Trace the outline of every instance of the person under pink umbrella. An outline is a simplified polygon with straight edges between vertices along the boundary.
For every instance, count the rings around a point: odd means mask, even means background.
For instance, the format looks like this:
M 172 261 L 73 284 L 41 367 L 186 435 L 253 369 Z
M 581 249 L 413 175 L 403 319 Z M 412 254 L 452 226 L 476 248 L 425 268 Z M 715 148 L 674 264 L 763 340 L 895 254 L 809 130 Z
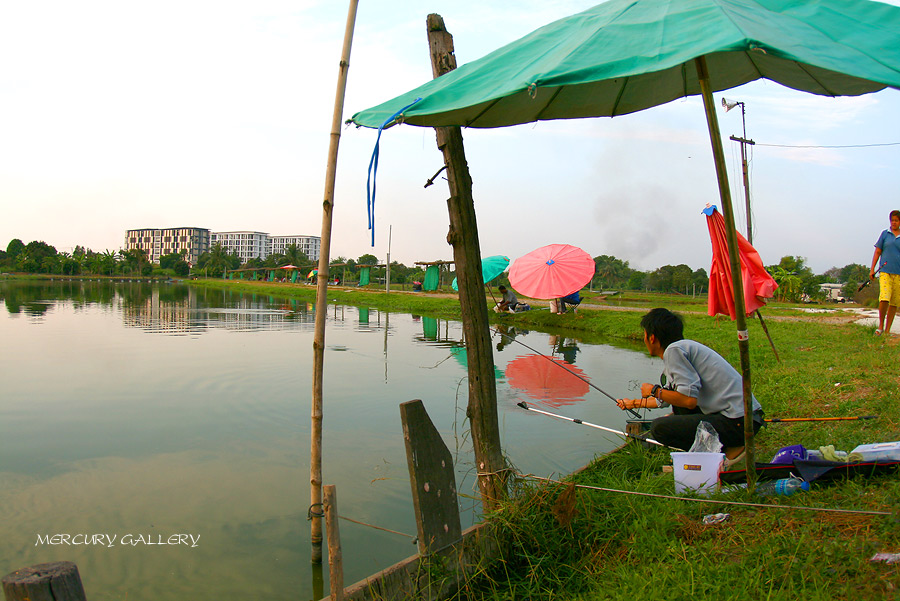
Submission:
M 537 249 L 517 259 L 510 268 L 509 279 L 511 286 L 526 297 L 550 300 L 551 312 L 555 313 L 563 311 L 566 303 L 575 306 L 580 302 L 580 294 L 576 300 L 575 295 L 592 279 L 595 269 L 595 263 L 588 253 L 575 246 L 563 244 L 552 244 Z M 561 304 L 560 299 L 570 297 Z

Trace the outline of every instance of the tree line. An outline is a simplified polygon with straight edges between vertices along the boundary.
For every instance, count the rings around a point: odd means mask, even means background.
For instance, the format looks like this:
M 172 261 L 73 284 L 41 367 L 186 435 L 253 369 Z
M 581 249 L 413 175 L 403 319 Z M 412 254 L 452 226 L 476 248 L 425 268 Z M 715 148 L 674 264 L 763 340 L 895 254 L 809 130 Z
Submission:
M 151 262 L 144 251 L 138 249 L 96 252 L 78 245 L 72 252 L 59 252 L 45 241 L 33 241 L 26 244 L 14 238 L 0 254 L 0 270 L 27 273 L 68 275 L 143 276 L 163 275 L 221 277 L 227 270 L 244 269 L 274 269 L 291 264 L 303 270 L 317 268 L 317 262 L 312 261 L 295 245 L 288 246 L 283 253 L 269 255 L 264 259 L 254 258 L 242 263 L 237 254 L 217 244 L 201 255 L 195 266 L 188 263 L 183 252 L 164 255 L 157 265 Z M 694 269 L 684 264 L 662 266 L 649 272 L 631 268 L 628 262 L 610 255 L 594 256 L 596 270 L 590 285 L 594 290 L 639 290 L 686 294 L 704 293 L 708 290 L 709 276 L 705 269 Z M 798 256 L 785 256 L 776 264 L 765 267 L 779 286 L 775 298 L 782 301 L 822 300 L 825 294 L 819 289 L 822 283 L 843 283 L 841 295 L 849 298 L 868 277 L 869 270 L 866 266 L 854 263 L 840 268 L 834 267 L 817 276 L 806 264 L 806 258 Z M 371 281 L 383 283 L 386 275 L 382 262 L 375 255 L 365 254 L 355 260 L 340 255 L 330 260 L 330 273 L 347 282 L 358 281 L 358 265 L 382 266 L 373 268 Z M 404 284 L 424 280 L 424 269 L 392 261 L 390 269 L 391 284 Z M 446 285 L 456 274 L 452 271 L 446 272 Z

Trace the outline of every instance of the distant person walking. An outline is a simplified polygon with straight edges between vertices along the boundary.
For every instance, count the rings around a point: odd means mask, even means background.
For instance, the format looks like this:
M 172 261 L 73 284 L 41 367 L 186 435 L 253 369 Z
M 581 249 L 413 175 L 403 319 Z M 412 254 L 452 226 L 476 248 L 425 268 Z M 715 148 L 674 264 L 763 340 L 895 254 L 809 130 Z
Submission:
M 870 279 L 874 279 L 876 271 L 880 271 L 879 284 L 879 320 L 875 335 L 881 335 L 885 330 L 890 332 L 897 308 L 900 304 L 900 210 L 892 210 L 890 214 L 890 228 L 883 231 L 875 245 L 875 249 L 870 272 Z

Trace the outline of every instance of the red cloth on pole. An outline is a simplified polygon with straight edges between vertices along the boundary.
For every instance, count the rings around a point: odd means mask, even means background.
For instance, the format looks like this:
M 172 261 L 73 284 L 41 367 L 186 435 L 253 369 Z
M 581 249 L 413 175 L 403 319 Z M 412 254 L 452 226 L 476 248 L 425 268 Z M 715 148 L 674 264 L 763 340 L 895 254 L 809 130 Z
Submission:
M 713 206 L 705 211 L 712 247 L 712 258 L 708 302 L 708 312 L 710 316 L 718 314 L 729 315 L 732 320 L 736 320 L 736 313 L 733 292 L 733 280 L 731 272 L 726 235 L 726 226 L 723 216 Z M 772 277 L 766 270 L 756 249 L 737 231 L 740 263 L 746 313 L 750 314 L 766 304 L 766 299 L 772 298 L 778 286 Z

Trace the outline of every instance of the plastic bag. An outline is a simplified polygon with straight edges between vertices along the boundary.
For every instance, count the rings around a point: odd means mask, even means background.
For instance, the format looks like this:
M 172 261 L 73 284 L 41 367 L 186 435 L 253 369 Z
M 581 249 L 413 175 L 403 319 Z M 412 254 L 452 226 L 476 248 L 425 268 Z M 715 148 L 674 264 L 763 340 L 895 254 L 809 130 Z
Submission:
M 707 421 L 700 421 L 697 427 L 695 438 L 692 446 L 688 452 L 695 452 L 718 453 L 723 449 L 717 432 Z

